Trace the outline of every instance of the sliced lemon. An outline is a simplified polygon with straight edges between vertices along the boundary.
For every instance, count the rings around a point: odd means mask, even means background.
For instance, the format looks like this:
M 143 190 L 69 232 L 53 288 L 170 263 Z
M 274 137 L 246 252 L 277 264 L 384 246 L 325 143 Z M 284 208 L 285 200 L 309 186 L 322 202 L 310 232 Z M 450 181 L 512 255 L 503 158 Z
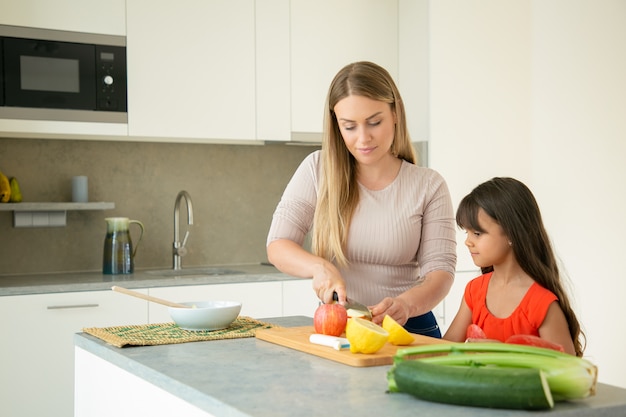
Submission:
M 359 317 L 363 318 L 365 317 L 365 313 L 362 311 L 357 310 L 353 309 L 347 309 L 347 316 L 350 318 L 355 317 Z
M 390 316 L 386 315 L 383 320 L 382 327 L 389 333 L 389 337 L 388 341 L 394 345 L 410 345 L 415 339 L 407 330 L 398 323 Z
M 383 347 L 389 338 L 389 333 L 380 326 L 368 320 L 356 317 L 348 319 L 346 330 L 346 337 L 350 343 L 350 351 L 353 353 L 363 353 L 368 354 L 375 353 Z

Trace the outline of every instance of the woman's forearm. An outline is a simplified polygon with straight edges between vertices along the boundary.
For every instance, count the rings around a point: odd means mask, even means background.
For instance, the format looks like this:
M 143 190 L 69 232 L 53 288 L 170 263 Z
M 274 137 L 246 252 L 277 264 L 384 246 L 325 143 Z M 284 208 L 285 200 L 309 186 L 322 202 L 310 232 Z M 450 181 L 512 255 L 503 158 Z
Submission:
M 327 261 L 310 253 L 297 243 L 287 239 L 280 239 L 272 242 L 268 245 L 267 250 L 268 260 L 278 269 L 282 272 L 294 276 L 304 278 L 313 278 L 316 266 L 321 265 Z
M 385 315 L 389 315 L 399 323 L 403 325 L 412 317 L 420 316 L 427 313 L 437 306 L 448 293 L 453 281 L 453 275 L 445 271 L 433 271 L 425 276 L 424 280 L 419 284 L 396 297 L 386 297 L 377 304 L 371 307 L 374 322 L 378 324 L 382 323 Z
M 337 293 L 340 302 L 345 302 L 346 297 L 345 284 L 338 269 L 330 262 L 325 259 L 310 253 L 304 249 L 297 243 L 286 239 L 280 239 L 270 243 L 267 248 L 268 260 L 278 269 L 282 272 L 296 277 L 313 279 L 312 285 L 313 289 L 322 302 L 327 303 L 333 301 L 333 293 Z

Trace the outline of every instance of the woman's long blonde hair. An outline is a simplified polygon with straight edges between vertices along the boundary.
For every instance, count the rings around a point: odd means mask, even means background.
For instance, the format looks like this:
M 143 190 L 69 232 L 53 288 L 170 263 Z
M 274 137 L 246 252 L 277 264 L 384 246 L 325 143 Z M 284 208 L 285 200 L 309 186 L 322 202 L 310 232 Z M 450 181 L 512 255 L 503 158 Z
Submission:
M 343 266 L 347 265 L 346 248 L 348 233 L 352 217 L 359 201 L 359 191 L 356 178 L 357 170 L 357 163 L 346 147 L 340 132 L 334 108 L 337 103 L 344 98 L 353 95 L 361 96 L 388 103 L 396 116 L 395 136 L 391 148 L 392 154 L 415 165 L 417 158 L 407 130 L 404 106 L 398 89 L 389 73 L 383 68 L 373 63 L 363 61 L 349 64 L 339 71 L 331 83 L 325 104 L 324 127 L 321 155 L 322 168 L 320 189 L 315 213 L 312 240 L 312 249 L 315 254 Z

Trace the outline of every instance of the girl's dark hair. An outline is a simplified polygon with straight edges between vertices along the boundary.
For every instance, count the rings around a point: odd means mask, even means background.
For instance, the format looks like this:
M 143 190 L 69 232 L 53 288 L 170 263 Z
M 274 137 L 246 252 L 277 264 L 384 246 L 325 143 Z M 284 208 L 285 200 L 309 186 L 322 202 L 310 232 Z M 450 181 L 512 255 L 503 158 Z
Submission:
M 584 338 L 579 322 L 571 306 L 563 286 L 556 258 L 543 223 L 539 207 L 532 193 L 526 185 L 516 179 L 496 177 L 479 185 L 460 202 L 456 216 L 457 225 L 463 229 L 484 232 L 478 222 L 478 213 L 481 209 L 498 223 L 511 242 L 514 255 L 521 268 L 539 284 L 555 294 L 567 320 L 577 356 L 582 356 L 584 349 L 579 337 Z M 493 265 L 481 269 L 484 274 L 493 271 Z

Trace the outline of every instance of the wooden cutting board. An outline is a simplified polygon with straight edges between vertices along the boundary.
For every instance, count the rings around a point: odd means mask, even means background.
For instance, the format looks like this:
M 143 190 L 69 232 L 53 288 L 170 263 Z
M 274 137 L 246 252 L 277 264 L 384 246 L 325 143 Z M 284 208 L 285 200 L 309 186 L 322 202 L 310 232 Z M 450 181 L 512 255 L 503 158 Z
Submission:
M 268 329 L 257 329 L 255 338 L 290 348 L 352 366 L 359 367 L 390 365 L 393 363 L 393 357 L 399 348 L 404 348 L 407 346 L 395 346 L 388 343 L 376 353 L 372 354 L 351 353 L 348 349 L 336 350 L 330 347 L 314 344 L 309 342 L 309 336 L 315 332 L 313 326 L 304 326 L 300 327 L 291 327 L 287 328 L 279 327 Z M 411 346 L 439 343 L 452 343 L 444 340 L 426 336 L 414 334 L 415 340 Z

